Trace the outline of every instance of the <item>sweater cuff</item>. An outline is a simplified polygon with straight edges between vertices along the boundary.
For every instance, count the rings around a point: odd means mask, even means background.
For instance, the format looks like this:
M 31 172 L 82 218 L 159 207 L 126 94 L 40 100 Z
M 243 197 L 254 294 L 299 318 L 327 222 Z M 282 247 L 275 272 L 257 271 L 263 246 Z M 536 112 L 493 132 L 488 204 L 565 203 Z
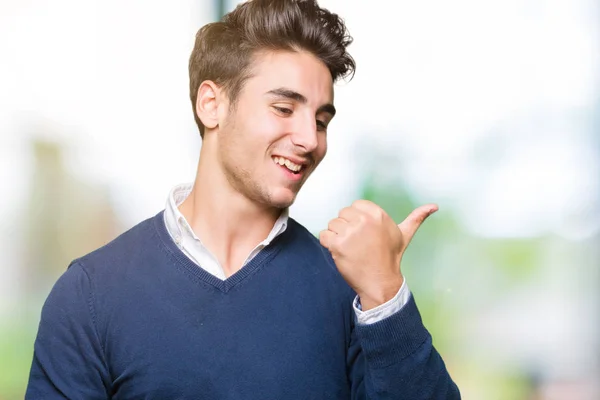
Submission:
M 413 297 L 412 293 L 408 301 L 400 311 L 378 322 L 367 325 L 358 324 L 355 326 L 366 360 L 371 367 L 379 368 L 383 368 L 401 361 L 417 350 L 430 336 L 429 332 L 425 328 Z

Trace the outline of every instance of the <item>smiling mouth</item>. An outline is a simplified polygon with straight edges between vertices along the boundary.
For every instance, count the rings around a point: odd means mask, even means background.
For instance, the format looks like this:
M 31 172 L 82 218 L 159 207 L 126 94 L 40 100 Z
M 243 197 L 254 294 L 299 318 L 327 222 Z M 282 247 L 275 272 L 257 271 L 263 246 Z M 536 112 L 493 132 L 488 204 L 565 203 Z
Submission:
M 305 165 L 301 164 L 296 164 L 288 159 L 287 159 L 283 157 L 276 156 L 272 158 L 275 164 L 277 164 L 286 168 L 291 172 L 295 174 L 299 174 L 305 167 Z

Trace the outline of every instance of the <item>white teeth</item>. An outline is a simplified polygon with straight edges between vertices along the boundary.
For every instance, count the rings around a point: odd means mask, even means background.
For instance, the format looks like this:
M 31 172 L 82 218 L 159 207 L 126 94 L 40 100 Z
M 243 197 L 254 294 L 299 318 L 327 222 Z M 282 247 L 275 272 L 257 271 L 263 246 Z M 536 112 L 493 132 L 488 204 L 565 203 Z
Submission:
M 274 162 L 282 166 L 285 165 L 288 169 L 292 171 L 297 172 L 302 168 L 302 165 L 299 165 L 294 163 L 289 160 L 282 157 L 273 157 Z

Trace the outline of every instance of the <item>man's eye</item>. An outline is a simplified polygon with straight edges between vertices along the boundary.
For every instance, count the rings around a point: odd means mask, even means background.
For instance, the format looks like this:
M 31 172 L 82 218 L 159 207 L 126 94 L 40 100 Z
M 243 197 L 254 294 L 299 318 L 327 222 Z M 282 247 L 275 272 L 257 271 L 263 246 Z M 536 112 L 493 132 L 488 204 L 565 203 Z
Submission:
M 274 106 L 274 109 L 283 114 L 287 115 L 291 115 L 293 111 L 291 109 L 283 107 L 280 107 Z
M 327 129 L 327 124 L 322 121 L 318 120 L 316 121 L 317 129 L 322 131 Z

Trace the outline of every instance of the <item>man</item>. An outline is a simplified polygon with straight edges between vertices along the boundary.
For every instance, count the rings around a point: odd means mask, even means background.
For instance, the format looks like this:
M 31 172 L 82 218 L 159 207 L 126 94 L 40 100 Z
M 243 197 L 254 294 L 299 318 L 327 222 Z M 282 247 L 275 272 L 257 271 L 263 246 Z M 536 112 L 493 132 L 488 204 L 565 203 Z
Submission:
M 288 215 L 288 209 L 304 182 L 325 156 L 327 128 L 335 114 L 332 83 L 354 71 L 354 61 L 345 49 L 352 42 L 340 17 L 320 8 L 315 0 L 255 0 L 240 5 L 222 20 L 200 29 L 190 60 L 190 97 L 203 142 L 195 183 L 174 188 L 164 211 L 139 224 L 104 247 L 73 262 L 54 287 L 43 308 L 26 399 L 459 399 L 460 395 L 422 322 L 400 269 L 402 255 L 420 223 L 437 208 L 433 205 L 420 207 L 398 226 L 375 204 L 361 200 L 342 210 L 317 239 Z

